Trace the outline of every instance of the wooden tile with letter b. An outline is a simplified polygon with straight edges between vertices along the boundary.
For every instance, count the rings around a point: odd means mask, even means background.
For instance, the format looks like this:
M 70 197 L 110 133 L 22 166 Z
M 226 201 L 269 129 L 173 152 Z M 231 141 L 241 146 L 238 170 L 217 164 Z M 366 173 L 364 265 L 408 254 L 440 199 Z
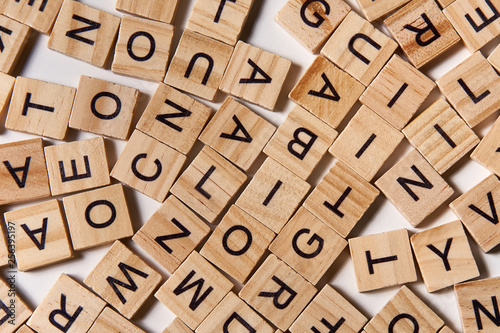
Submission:
M 12 19 L 6 16 L 0 15 L 0 72 L 8 74 L 12 73 L 18 61 L 27 42 L 31 35 L 31 29 L 27 26 Z M 8 0 L 8 2 L 12 2 L 15 0 Z
M 370 22 L 378 19 L 395 10 L 396 9 L 409 2 L 411 0 L 401 0 L 383 1 L 361 0 L 357 0 L 361 10 L 364 15 Z
M 179 0 L 117 0 L 115 8 L 120 11 L 151 19 L 157 21 L 168 23 L 172 23 L 177 7 Z
M 478 146 L 475 149 L 470 156 L 473 160 L 480 164 L 496 175 L 500 175 L 500 146 L 499 142 L 500 138 L 500 120 L 497 119 L 486 135 L 482 139 Z
M 193 331 L 177 317 L 176 317 L 162 333 L 192 333 Z
M 131 322 L 126 319 L 118 313 L 109 307 L 105 307 L 90 329 L 87 333 L 100 333 L 104 332 L 111 333 L 119 333 L 123 332 L 132 333 L 147 333 L 140 329 Z
M 45 34 L 49 34 L 63 2 L 63 0 L 5 0 L 0 6 L 0 13 L 26 25 L 31 27 L 41 33 Z
M 19 296 L 19 292 L 12 293 L 9 281 L 8 285 L 4 280 L 0 280 L 0 331 L 7 333 L 18 332 L 22 331 L 22 326 L 17 332 L 16 329 L 18 328 L 31 316 L 32 312 L 22 299 Z M 12 305 L 13 303 L 15 307 L 13 312 Z M 13 314 L 14 318 L 11 317 Z
M 13 89 L 15 81 L 15 77 L 9 75 L 4 73 L 0 72 L 0 116 L 3 116 L 3 112 L 7 112 L 10 102 L 11 96 Z

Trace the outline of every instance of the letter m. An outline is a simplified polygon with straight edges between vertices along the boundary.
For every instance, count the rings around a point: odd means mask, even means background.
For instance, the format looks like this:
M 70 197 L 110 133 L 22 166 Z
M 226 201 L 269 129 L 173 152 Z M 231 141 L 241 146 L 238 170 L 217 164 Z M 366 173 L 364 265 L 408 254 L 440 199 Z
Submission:
M 195 311 L 200 304 L 206 299 L 213 290 L 213 287 L 209 287 L 202 293 L 203 288 L 205 283 L 205 279 L 201 278 L 189 284 L 188 283 L 194 276 L 196 273 L 196 271 L 192 270 L 180 284 L 174 289 L 173 293 L 177 296 L 187 291 L 192 288 L 196 288 L 193 297 L 190 302 L 189 307 L 191 310 Z
M 120 270 L 123 274 L 127 280 L 127 283 L 124 282 L 113 277 L 109 276 L 106 279 L 122 303 L 124 305 L 127 301 L 119 289 L 118 286 L 122 287 L 133 292 L 134 292 L 139 288 L 135 282 L 132 278 L 129 272 L 131 272 L 143 278 L 146 278 L 150 275 L 126 264 L 121 261 L 118 265 Z

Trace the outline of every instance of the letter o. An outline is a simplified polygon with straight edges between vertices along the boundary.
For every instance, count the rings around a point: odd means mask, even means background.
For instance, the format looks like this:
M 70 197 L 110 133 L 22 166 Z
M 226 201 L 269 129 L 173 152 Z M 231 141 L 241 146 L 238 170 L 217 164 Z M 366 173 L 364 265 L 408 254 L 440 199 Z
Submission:
M 110 201 L 106 200 L 97 200 L 88 205 L 85 211 L 85 218 L 87 222 L 91 227 L 99 229 L 105 228 L 109 226 L 115 221 L 117 214 L 115 206 Z M 111 212 L 111 216 L 108 220 L 108 221 L 101 223 L 96 223 L 91 219 L 90 214 L 93 208 L 100 205 L 104 205 L 108 207 L 109 208 Z
M 249 229 L 241 225 L 235 225 L 237 226 L 233 226 L 227 230 L 223 237 L 222 242 L 223 247 L 225 251 L 232 255 L 237 256 L 243 255 L 246 251 L 247 252 L 251 245 L 253 241 L 253 237 Z M 228 240 L 232 233 L 236 231 L 243 231 L 247 238 L 247 242 L 245 244 L 240 250 L 234 250 L 230 248 L 229 249 Z
M 119 115 L 121 111 L 122 105 L 120 98 L 116 95 L 110 92 L 101 92 L 97 94 L 96 94 L 92 100 L 91 103 L 91 110 L 94 115 L 95 116 L 100 119 L 106 120 L 110 120 L 115 118 Z M 97 111 L 96 102 L 103 97 L 108 97 L 114 100 L 116 104 L 116 108 L 114 112 L 113 113 L 109 115 L 105 115 Z
M 156 43 L 154 37 L 150 34 L 144 31 L 138 31 L 131 35 L 127 43 L 127 52 L 130 57 L 135 60 L 140 62 L 149 60 L 153 55 L 155 51 L 156 47 Z M 150 44 L 150 48 L 148 53 L 144 56 L 137 56 L 133 51 L 133 44 L 136 38 L 142 36 L 146 37 L 149 40 Z

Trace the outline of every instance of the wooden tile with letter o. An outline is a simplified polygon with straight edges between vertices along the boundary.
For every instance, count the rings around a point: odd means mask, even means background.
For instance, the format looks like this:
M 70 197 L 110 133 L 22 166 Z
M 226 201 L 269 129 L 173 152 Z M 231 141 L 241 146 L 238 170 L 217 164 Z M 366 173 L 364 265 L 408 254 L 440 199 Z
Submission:
M 151 19 L 157 21 L 168 23 L 172 23 L 177 7 L 179 0 L 117 0 L 115 8 L 120 11 Z
M 113 333 L 119 333 L 123 332 L 132 333 L 146 333 L 142 330 L 126 319 L 118 313 L 109 307 L 105 307 L 90 329 L 87 333 L 100 333 L 104 332 Z
M 0 15 L 0 72 L 9 74 L 12 73 L 18 61 L 22 54 L 23 50 L 31 35 L 31 29 L 27 26 L 12 19 L 6 16 Z
M 475 149 L 469 157 L 480 164 L 496 175 L 500 175 L 500 146 L 499 142 L 500 138 L 500 120 L 497 119 L 493 125 L 482 139 L 478 146 Z
M 10 283 L 8 285 L 4 280 L 0 280 L 0 318 L 2 318 L 0 325 L 0 331 L 7 333 L 18 332 L 22 332 L 22 327 L 20 328 L 19 327 L 31 316 L 32 312 L 28 306 L 25 303 L 19 296 L 19 292 L 12 293 Z M 12 314 L 12 304 L 15 304 L 14 315 L 14 319 L 7 320 Z M 17 327 L 19 330 L 16 331 Z
M 192 333 L 193 331 L 177 317 L 176 317 L 162 333 Z
M 4 112 L 7 112 L 10 102 L 11 96 L 13 89 L 15 81 L 15 77 L 9 75 L 5 73 L 0 72 L 0 116 L 3 116 Z
M 370 22 L 378 19 L 384 16 L 405 4 L 411 0 L 403 0 L 383 1 L 361 0 L 357 0 L 361 10 L 364 15 Z
M 49 34 L 63 2 L 63 0 L 46 0 L 42 1 L 28 0 L 5 0 L 0 6 L 0 13 L 26 25 L 31 27 L 41 33 L 45 34 Z

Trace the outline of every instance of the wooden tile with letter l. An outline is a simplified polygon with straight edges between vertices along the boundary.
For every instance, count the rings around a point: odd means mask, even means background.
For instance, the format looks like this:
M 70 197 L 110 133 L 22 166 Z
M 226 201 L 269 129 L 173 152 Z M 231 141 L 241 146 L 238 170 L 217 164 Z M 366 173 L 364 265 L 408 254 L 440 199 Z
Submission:
M 117 184 L 66 197 L 63 200 L 64 207 L 74 249 L 77 250 L 85 249 L 112 242 L 125 237 L 129 237 L 133 235 L 133 230 L 122 186 L 121 184 Z
M 192 333 L 193 331 L 177 317 L 176 317 L 162 333 Z
M 316 296 L 288 330 L 293 333 L 302 333 L 310 330 L 314 332 L 321 332 L 320 330 L 328 329 L 329 331 L 360 332 L 362 328 L 368 320 L 362 313 L 351 304 L 339 293 L 333 288 L 327 284 Z
M 123 317 L 118 313 L 109 307 L 105 307 L 90 329 L 87 333 L 102 333 L 100 332 L 117 333 L 125 332 L 132 333 L 145 333 L 145 332 Z
M 306 110 L 299 106 L 295 106 L 290 112 L 287 117 L 277 130 L 263 151 L 269 157 L 278 162 L 305 180 L 309 177 L 319 162 L 333 142 L 338 134 L 335 130 Z
M 17 76 L 15 83 L 6 120 L 5 127 L 8 129 L 34 134 L 61 140 L 65 137 L 76 91 L 75 88 L 60 85 L 29 78 Z
M 4 112 L 7 112 L 10 102 L 11 96 L 15 81 L 14 77 L 4 73 L 0 72 L 0 116 L 2 116 Z
M 303 46 L 315 55 L 325 42 L 345 17 L 351 10 L 350 6 L 342 0 L 305 1 L 297 0 L 288 0 L 275 17 L 275 21 L 298 41 Z
M 391 34 L 398 43 L 408 59 L 416 68 L 420 68 L 430 61 L 437 57 L 452 46 L 460 41 L 460 37 L 434 0 L 419 0 L 411 2 L 384 20 L 384 23 Z
M 160 283 L 162 279 L 161 275 L 148 265 L 137 255 L 130 250 L 120 241 L 116 241 L 111 247 L 101 260 L 85 279 L 84 283 L 118 311 L 125 317 L 130 319 L 144 303 Z
M 280 232 L 268 249 L 305 278 L 313 284 L 316 284 L 323 276 L 347 245 L 347 241 L 316 217 L 304 207 L 300 207 L 297 212 L 290 220 Z M 310 269 L 314 266 L 314 270 Z
M 14 332 L 31 316 L 32 312 L 30 309 L 19 296 L 19 292 L 12 293 L 10 285 L 11 281 L 0 280 L 0 329 L 2 332 L 9 333 Z M 15 306 L 14 310 L 12 307 L 13 303 Z M 22 331 L 21 327 L 17 332 Z
M 155 297 L 193 330 L 197 328 L 202 322 L 215 308 L 220 302 L 233 288 L 233 284 L 226 278 L 211 264 L 196 251 L 191 254 L 162 286 L 156 293 Z
M 178 267 L 188 256 L 205 238 L 211 230 L 209 226 L 187 207 L 174 196 L 170 195 L 162 205 L 137 232 L 132 239 L 137 244 L 163 267 L 172 274 Z
M 363 85 L 351 76 L 339 68 L 322 56 L 318 56 L 310 66 L 290 93 L 289 98 L 310 112 L 333 128 L 338 126 L 361 95 L 365 89 Z
M 409 63 L 397 55 L 393 56 L 368 87 L 360 98 L 360 102 L 374 111 L 397 129 L 400 130 L 407 124 L 436 86 L 434 82 Z
M 259 48 L 243 42 L 239 41 L 236 46 L 228 65 L 220 86 L 220 90 L 227 93 L 270 110 L 274 110 L 277 101 L 286 77 L 291 66 L 291 61 L 280 56 L 263 50 Z
M 463 227 L 461 221 L 455 221 L 414 234 L 411 238 L 411 242 L 423 279 L 428 291 L 431 292 L 474 278 L 479 276 L 479 272 Z
M 499 142 L 500 138 L 500 120 L 497 119 L 486 135 L 483 138 L 479 144 L 475 149 L 470 156 L 473 160 L 480 164 L 496 175 L 500 175 L 500 146 Z
M 329 151 L 332 155 L 346 164 L 354 171 L 365 179 L 371 181 L 392 153 L 393 153 L 404 137 L 400 132 L 369 108 L 362 105 L 330 148 Z
M 383 1 L 361 0 L 357 0 L 358 3 L 363 14 L 370 22 L 378 19 L 386 15 L 409 2 L 410 0 Z
M 94 188 L 110 184 L 109 171 L 104 142 L 103 137 L 94 137 L 94 138 L 49 146 L 44 148 L 45 155 L 51 191 L 53 196 L 63 194 Z
M 120 11 L 139 16 L 166 23 L 172 23 L 177 7 L 179 0 L 117 0 L 115 7 L 118 11 Z
M 56 282 L 34 312 L 26 324 L 37 332 L 55 333 L 60 332 L 87 332 L 104 308 L 106 304 L 103 300 L 74 280 L 69 276 L 62 273 Z
M 63 0 L 5 0 L 0 6 L 0 13 L 26 25 L 31 27 L 41 33 L 45 34 L 49 34 L 63 2 Z
M 112 65 L 112 69 L 113 73 L 125 75 L 152 81 L 159 82 L 163 81 L 166 72 L 172 45 L 172 41 L 174 33 L 174 27 L 169 24 L 131 16 L 125 15 L 122 19 Z
M 133 116 L 138 100 L 140 93 L 138 89 L 120 85 L 107 81 L 82 75 L 80 79 L 72 111 L 69 122 L 69 127 L 80 130 L 124 140 L 128 139 Z
M 402 130 L 408 140 L 426 159 L 441 175 L 478 144 L 480 140 L 472 130 L 453 109 L 444 98 L 440 98 L 424 111 Z
M 349 238 L 349 247 L 354 267 L 358 289 L 359 292 L 363 292 L 408 283 L 415 282 L 417 278 L 408 232 L 406 229 L 400 229 L 383 233 L 353 238 Z
M 414 227 L 421 223 L 424 219 L 445 202 L 455 192 L 432 166 L 426 161 L 418 151 L 412 150 L 376 181 L 375 184 L 393 204 L 408 221 Z
M 176 50 L 176 51 L 166 74 L 164 82 L 169 85 L 192 94 L 208 100 L 213 101 L 217 93 L 225 71 L 234 49 L 235 48 L 224 43 L 185 29 Z
M 89 63 L 96 66 L 104 68 L 115 43 L 120 23 L 120 18 L 103 11 L 99 10 L 76 1 L 64 0 L 64 1 L 47 44 L 48 48 L 66 55 Z
M 233 204 L 228 211 L 205 244 L 199 253 L 216 266 L 242 284 L 246 282 L 247 279 L 256 266 L 275 237 L 275 233 L 243 210 Z
M 6 16 L 0 15 L 0 72 L 10 74 L 14 69 L 31 34 L 31 29 L 27 26 L 12 19 Z M 2 85 L 6 83 L 2 83 Z
M 338 160 L 307 198 L 303 205 L 311 212 L 340 235 L 346 239 L 352 229 L 361 218 L 379 194 L 377 189 L 347 166 Z
M 382 68 L 394 53 L 398 46 L 396 42 L 377 29 L 370 23 L 356 13 L 351 11 L 334 32 L 321 50 L 321 54 L 332 62 L 355 78 L 365 86 L 368 86 Z
M 112 177 L 159 202 L 163 202 L 180 171 L 186 159 L 186 156 L 172 148 L 149 136 L 135 129 L 131 136 L 114 167 L 111 172 Z

